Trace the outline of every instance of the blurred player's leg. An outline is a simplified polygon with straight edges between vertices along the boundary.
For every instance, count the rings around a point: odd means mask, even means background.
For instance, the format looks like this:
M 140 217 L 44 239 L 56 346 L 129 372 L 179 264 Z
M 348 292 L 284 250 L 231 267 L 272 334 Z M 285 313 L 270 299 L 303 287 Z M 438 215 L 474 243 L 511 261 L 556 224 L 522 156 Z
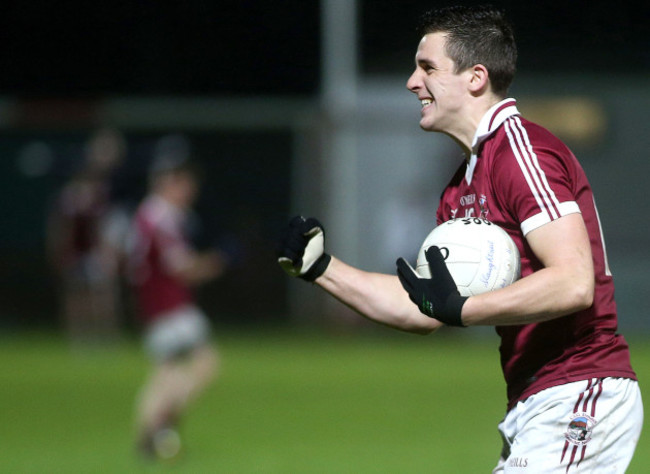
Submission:
M 215 376 L 218 363 L 216 351 L 208 345 L 202 345 L 182 357 L 160 363 L 142 391 L 137 409 L 137 424 L 138 448 L 145 455 L 159 457 L 165 459 L 175 457 L 180 449 L 180 441 L 177 430 L 180 419 L 190 402 L 203 392 Z

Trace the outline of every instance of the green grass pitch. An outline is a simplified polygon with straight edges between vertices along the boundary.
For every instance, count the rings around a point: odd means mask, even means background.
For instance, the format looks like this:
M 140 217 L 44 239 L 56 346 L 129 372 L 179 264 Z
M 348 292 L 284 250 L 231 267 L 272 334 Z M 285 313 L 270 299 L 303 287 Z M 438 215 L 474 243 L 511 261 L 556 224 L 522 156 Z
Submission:
M 424 338 L 385 330 L 334 335 L 274 328 L 262 331 L 223 331 L 217 336 L 222 360 L 221 375 L 214 387 L 193 406 L 182 427 L 186 455 L 173 465 L 154 465 L 137 458 L 132 445 L 133 399 L 149 365 L 136 342 L 130 341 L 111 349 L 72 352 L 59 337 L 38 335 L 7 335 L 0 339 L 0 473 L 154 473 L 158 472 L 201 473 L 469 473 L 492 472 L 501 444 L 496 427 L 505 407 L 504 385 L 498 368 L 497 337 L 478 338 L 449 331 Z M 633 362 L 646 396 L 650 398 L 650 347 L 645 340 L 632 341 Z M 628 473 L 650 472 L 649 433 L 646 428 Z

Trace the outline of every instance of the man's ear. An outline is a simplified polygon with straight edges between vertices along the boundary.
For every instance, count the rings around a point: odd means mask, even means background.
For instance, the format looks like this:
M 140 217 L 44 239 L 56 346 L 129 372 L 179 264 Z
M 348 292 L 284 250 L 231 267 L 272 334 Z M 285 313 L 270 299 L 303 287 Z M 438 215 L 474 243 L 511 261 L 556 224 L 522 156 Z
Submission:
M 473 93 L 478 93 L 487 89 L 489 82 L 489 75 L 486 67 L 481 64 L 477 64 L 468 69 L 469 74 L 470 72 L 469 85 L 469 90 Z

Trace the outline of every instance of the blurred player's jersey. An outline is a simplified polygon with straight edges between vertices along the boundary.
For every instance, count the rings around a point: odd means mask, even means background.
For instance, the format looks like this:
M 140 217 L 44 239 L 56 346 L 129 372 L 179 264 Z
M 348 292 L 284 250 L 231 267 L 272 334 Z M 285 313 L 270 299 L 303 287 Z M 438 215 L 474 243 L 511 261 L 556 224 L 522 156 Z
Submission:
M 61 241 L 56 256 L 65 271 L 72 276 L 80 272 L 79 276 L 86 273 L 82 271 L 85 264 L 85 260 L 92 256 L 101 247 L 101 228 L 103 224 L 103 220 L 109 210 L 110 198 L 110 192 L 107 184 L 99 180 L 84 177 L 80 177 L 71 181 L 62 191 L 57 203 L 55 211 L 59 224 L 62 228 L 61 232 L 65 239 Z
M 193 296 L 188 286 L 175 275 L 175 270 L 181 265 L 190 248 L 186 230 L 186 214 L 158 196 L 149 196 L 139 207 L 135 215 L 129 253 L 129 278 L 135 289 L 141 317 L 146 323 L 154 320 L 160 315 L 193 302 Z
M 614 296 L 614 284 L 608 265 L 600 224 L 591 188 L 583 170 L 570 150 L 558 139 L 545 129 L 520 117 L 514 99 L 507 99 L 494 106 L 483 118 L 477 130 L 470 160 L 462 165 L 443 193 L 437 215 L 438 223 L 454 218 L 483 217 L 504 228 L 516 243 L 521 256 L 521 276 L 525 277 L 544 267 L 526 243 L 525 235 L 534 229 L 568 214 L 579 212 L 584 219 L 591 243 L 596 283 L 593 305 L 586 310 L 547 322 L 517 326 L 500 326 L 495 329 L 501 337 L 501 362 L 508 389 L 509 409 L 518 401 L 546 388 L 589 378 L 612 377 L 637 378 L 630 364 L 628 347 L 623 337 L 617 334 L 617 312 Z

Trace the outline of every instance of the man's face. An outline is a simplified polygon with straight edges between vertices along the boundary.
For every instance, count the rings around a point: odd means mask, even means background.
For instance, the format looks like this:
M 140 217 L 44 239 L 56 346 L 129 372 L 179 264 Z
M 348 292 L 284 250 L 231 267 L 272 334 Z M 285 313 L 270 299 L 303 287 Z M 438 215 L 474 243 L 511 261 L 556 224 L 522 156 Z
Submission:
M 424 36 L 419 43 L 415 59 L 416 66 L 414 71 L 407 82 L 407 88 L 417 96 L 422 105 L 420 125 L 423 130 L 453 133 L 457 122 L 469 93 L 466 86 L 468 77 L 466 72 L 455 73 L 455 64 L 445 53 L 446 33 L 435 32 Z
M 197 180 L 193 173 L 189 171 L 179 171 L 172 176 L 172 184 L 177 205 L 184 208 L 189 208 L 195 200 L 198 194 L 199 188 Z

